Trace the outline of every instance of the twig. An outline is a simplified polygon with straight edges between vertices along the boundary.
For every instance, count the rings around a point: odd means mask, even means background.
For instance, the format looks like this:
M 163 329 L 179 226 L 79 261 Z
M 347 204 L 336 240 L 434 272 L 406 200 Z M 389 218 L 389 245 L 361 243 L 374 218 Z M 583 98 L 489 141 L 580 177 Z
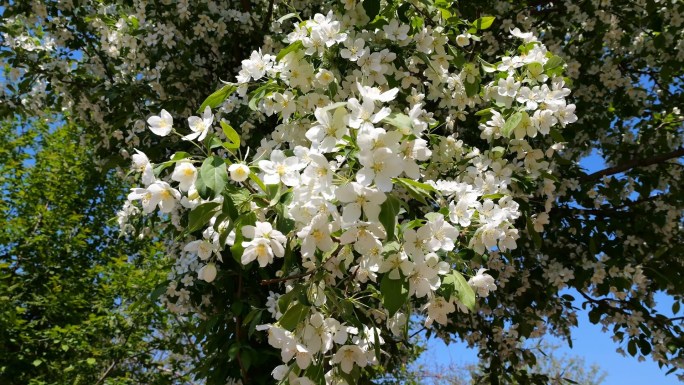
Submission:
M 612 175 L 620 173 L 636 167 L 644 167 L 664 162 L 671 159 L 684 156 L 684 147 L 681 147 L 673 151 L 648 158 L 638 159 L 632 160 L 616 166 L 607 168 L 587 175 L 580 176 L 579 180 L 588 181 L 597 180 L 604 176 Z
M 268 28 L 272 18 L 274 7 L 275 0 L 270 0 L 269 3 L 266 17 L 263 24 L 262 28 L 262 32 L 265 33 L 268 31 Z
M 108 368 L 98 380 L 95 384 L 96 385 L 100 384 L 107 376 L 109 373 L 114 367 L 118 362 L 118 360 L 114 360 Z

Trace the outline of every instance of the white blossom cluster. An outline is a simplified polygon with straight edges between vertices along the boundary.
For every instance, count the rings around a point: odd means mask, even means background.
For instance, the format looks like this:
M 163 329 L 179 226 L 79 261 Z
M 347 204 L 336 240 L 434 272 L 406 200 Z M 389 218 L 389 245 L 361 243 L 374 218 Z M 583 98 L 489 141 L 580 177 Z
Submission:
M 284 364 L 273 372 L 274 378 L 292 383 L 312 383 L 303 374 L 309 365 L 326 361 L 334 367 L 326 376 L 327 383 L 342 383 L 353 368 L 376 364 L 377 327 L 386 328 L 400 337 L 408 319 L 405 310 L 372 312 L 379 326 L 358 329 L 334 313 L 332 287 L 348 281 L 359 294 L 385 281 L 406 282 L 411 305 L 425 313 L 425 324 L 448 323 L 451 312 L 468 310 L 458 297 L 439 290 L 448 274 L 462 274 L 456 269 L 456 253 L 469 248 L 478 254 L 516 249 L 519 232 L 514 223 L 522 214 L 516 198 L 525 200 L 530 196 L 518 188 L 512 178 L 526 178 L 539 186 L 533 190 L 551 203 L 554 189 L 546 188 L 540 171 L 550 172 L 554 169 L 547 159 L 553 152 L 552 141 L 527 141 L 575 121 L 574 106 L 565 102 L 569 92 L 561 79 L 541 73 L 552 56 L 532 35 L 513 30 L 512 37 L 522 39 L 528 48 L 504 59 L 495 67 L 473 64 L 453 65 L 455 46 L 447 50 L 448 38 L 439 26 L 417 28 L 411 36 L 409 27 L 395 20 L 379 29 L 360 29 L 369 21 L 361 7 L 350 7 L 344 14 L 324 13 L 297 25 L 287 38 L 289 52 L 281 57 L 256 51 L 242 63 L 237 85 L 240 103 L 249 104 L 266 116 L 277 115 L 280 122 L 269 139 L 264 139 L 253 158 L 241 159 L 227 154 L 231 182 L 257 193 L 273 189 L 292 193 L 283 213 L 295 226 L 288 234 L 278 230 L 271 206 L 250 205 L 257 218 L 254 224 L 236 226 L 221 244 L 220 232 L 230 227 L 230 220 L 217 225 L 213 217 L 200 240 L 190 240 L 182 250 L 202 261 L 196 276 L 208 282 L 214 281 L 223 251 L 240 240 L 242 264 L 266 267 L 284 257 L 287 249 L 297 250 L 299 278 L 313 299 L 312 309 L 293 327 L 284 326 L 285 313 L 298 304 L 280 309 L 272 299 L 270 308 L 276 322 L 259 327 L 268 331 L 270 344 L 281 350 Z M 205 202 L 197 192 L 198 171 L 190 158 L 177 161 L 169 180 L 156 179 L 144 154 L 134 156 L 135 168 L 143 173 L 144 188 L 133 189 L 128 199 L 141 201 L 143 212 L 159 211 L 177 217 Z M 473 107 L 486 108 L 489 116 L 480 126 L 481 138 L 500 147 L 480 149 L 451 135 L 457 119 L 465 119 Z M 213 131 L 214 116 L 208 106 L 201 117 L 188 118 L 189 134 L 182 139 L 200 141 Z M 468 282 L 481 298 L 496 288 L 494 279 L 479 268 Z M 164 111 L 148 120 L 150 130 L 163 137 L 173 131 L 172 117 Z M 466 87 L 490 73 L 494 79 L 469 96 Z M 187 270 L 187 259 L 181 258 L 175 270 L 179 277 Z M 450 119 L 445 128 L 438 123 L 438 116 Z M 266 92 L 251 91 L 255 80 Z M 401 203 L 408 200 L 419 205 L 417 210 Z M 223 203 L 221 195 L 213 201 Z

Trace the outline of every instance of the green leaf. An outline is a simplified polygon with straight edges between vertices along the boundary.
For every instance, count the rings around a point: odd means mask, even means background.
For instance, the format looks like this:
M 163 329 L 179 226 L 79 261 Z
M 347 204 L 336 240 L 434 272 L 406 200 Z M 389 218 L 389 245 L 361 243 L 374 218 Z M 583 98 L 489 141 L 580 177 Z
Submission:
M 475 293 L 472 288 L 468 283 L 460 272 L 454 270 L 442 279 L 441 287 L 443 288 L 443 296 L 449 300 L 453 296 L 470 310 L 473 311 L 475 307 Z
M 227 84 L 207 97 L 200 107 L 197 111 L 197 113 L 202 113 L 205 109 L 208 106 L 213 109 L 221 105 L 231 94 L 237 90 L 237 86 L 233 84 Z
M 407 12 L 411 7 L 411 4 L 408 2 L 403 2 L 397 9 L 397 16 L 399 20 L 406 24 L 411 23 L 406 14 Z
M 41 359 L 37 359 L 32 362 L 33 366 L 37 367 L 41 365 L 43 361 Z
M 543 73 L 544 70 L 542 65 L 540 64 L 542 63 L 535 62 L 531 62 L 533 63 L 529 63 L 526 65 L 530 74 L 534 77 L 536 77 Z
M 383 121 L 393 126 L 398 128 L 401 132 L 406 134 L 411 132 L 413 127 L 411 120 L 406 114 L 393 112 L 390 115 L 383 119 Z
M 298 13 L 292 12 L 293 13 L 289 13 L 277 19 L 277 22 L 281 24 L 282 23 L 287 20 L 294 17 L 298 17 Z
M 427 184 L 415 181 L 411 179 L 405 178 L 396 178 L 392 180 L 398 184 L 406 188 L 410 195 L 415 199 L 424 204 L 427 204 L 427 198 L 431 198 L 431 192 L 437 191 L 433 187 Z
M 300 303 L 296 303 L 289 308 L 277 322 L 286 330 L 291 331 L 295 329 L 299 323 L 305 319 L 309 312 L 309 307 L 306 306 Z
M 222 128 L 223 132 L 227 139 L 227 142 L 224 142 L 223 145 L 226 149 L 238 149 L 240 146 L 240 136 L 233 127 L 224 120 L 221 120 L 220 124 Z
M 381 358 L 380 342 L 379 344 L 380 340 L 377 329 L 378 329 L 374 323 L 373 327 L 374 337 L 375 344 L 374 342 L 374 349 L 376 358 L 379 362 Z M 372 321 L 372 316 L 371 319 Z
M 181 160 L 185 159 L 191 156 L 188 152 L 181 151 L 174 153 L 174 154 L 169 161 L 164 162 L 158 165 L 154 170 L 155 175 L 157 175 L 157 176 L 165 169 Z
M 289 54 L 289 53 L 298 51 L 302 49 L 303 48 L 303 44 L 301 40 L 297 40 L 281 50 L 277 55 L 276 57 L 276 61 L 279 61 Z
M 256 111 L 258 102 L 265 96 L 270 93 L 274 91 L 279 89 L 278 85 L 274 81 L 270 80 L 250 93 L 249 98 L 248 106 L 251 110 Z
M 502 158 L 506 150 L 504 147 L 500 146 L 496 146 L 490 150 L 490 152 L 495 160 L 496 159 Z
M 385 274 L 380 284 L 380 289 L 383 305 L 388 311 L 391 318 L 406 302 L 408 298 L 408 281 L 405 279 L 400 279 L 394 280 L 389 278 L 389 274 Z
M 300 284 L 296 285 L 288 292 L 279 297 L 277 305 L 280 312 L 285 312 L 288 308 L 291 303 L 299 296 L 299 294 L 303 289 L 303 285 Z
M 214 197 L 221 193 L 228 182 L 228 175 L 225 163 L 222 158 L 215 156 L 209 156 L 203 163 L 200 170 L 200 175 L 206 187 L 212 190 Z
M 187 232 L 190 233 L 205 227 L 209 224 L 210 219 L 213 217 L 221 203 L 215 202 L 208 202 L 198 206 L 189 213 L 188 217 L 188 221 Z
M 487 62 L 484 60 L 480 58 L 479 62 L 480 61 L 483 71 L 487 73 L 492 73 L 497 71 L 496 66 Z
M 474 115 L 477 116 L 487 116 L 492 115 L 492 113 L 491 108 L 487 108 L 482 110 L 477 111 Z
M 554 69 L 563 66 L 565 63 L 563 59 L 558 56 L 553 55 L 555 56 L 550 57 L 544 65 L 544 70 L 546 71 Z
M 388 195 L 386 200 L 382 203 L 380 212 L 379 219 L 386 231 L 387 235 L 387 241 L 393 240 L 397 221 L 397 216 L 399 212 L 400 206 L 399 200 L 392 195 Z
M 426 193 L 429 197 L 431 192 L 436 192 L 437 190 L 431 185 L 413 180 L 414 179 L 402 178 L 397 178 L 395 179 L 405 185 L 409 185 L 421 191 Z
M 479 93 L 480 84 L 480 80 L 478 77 L 475 82 L 469 83 L 471 82 L 467 82 L 464 84 L 467 96 L 471 97 Z
M 211 192 L 207 187 L 201 176 L 196 179 L 195 186 L 197 189 L 198 193 L 202 199 L 210 199 L 211 197 Z
M 89 365 L 95 365 L 96 361 L 96 359 L 91 357 L 87 359 L 86 362 Z
M 496 17 L 492 16 L 484 16 L 474 21 L 473 24 L 478 30 L 485 30 L 491 27 Z
M 370 21 L 373 21 L 380 11 L 380 0 L 364 0 L 362 4 L 366 14 L 369 17 Z
M 628 353 L 632 356 L 636 356 L 637 352 L 637 348 L 635 340 L 634 341 L 633 339 L 628 342 Z
M 520 112 L 516 112 L 509 117 L 505 122 L 501 130 L 504 137 L 509 138 L 514 130 L 521 122 L 523 118 L 523 114 Z
M 428 55 L 422 52 L 416 52 L 415 55 L 419 57 L 424 63 L 434 71 L 437 73 L 439 73 L 433 66 L 431 61 Z
M 269 190 L 268 189 L 261 179 L 253 172 L 252 171 L 249 175 L 249 178 L 256 183 L 263 192 L 267 192 Z
M 555 129 L 556 128 L 551 128 L 550 131 L 550 135 L 554 141 L 559 143 L 566 142 L 565 138 L 562 135 L 559 130 Z
M 152 302 L 156 302 L 156 301 L 161 295 L 165 293 L 168 287 L 168 281 L 164 281 L 158 285 L 157 286 L 152 292 L 150 295 L 150 298 Z

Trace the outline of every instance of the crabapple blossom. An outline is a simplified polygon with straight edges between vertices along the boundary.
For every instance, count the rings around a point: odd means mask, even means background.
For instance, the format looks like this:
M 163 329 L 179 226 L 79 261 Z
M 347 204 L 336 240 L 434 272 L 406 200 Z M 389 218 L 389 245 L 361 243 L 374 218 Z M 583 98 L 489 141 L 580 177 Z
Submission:
M 236 182 L 243 182 L 249 178 L 251 171 L 247 165 L 240 163 L 234 163 L 229 166 L 228 169 L 231 179 Z
M 169 112 L 163 109 L 162 109 L 159 116 L 153 116 L 148 118 L 147 122 L 151 131 L 155 134 L 159 136 L 166 136 L 170 134 L 173 128 L 173 119 Z
M 164 191 L 174 199 L 161 202 L 160 211 L 171 214 L 180 200 L 180 210 L 169 218 L 182 237 L 187 237 L 181 257 L 174 268 L 182 285 L 191 285 L 193 277 L 214 281 L 217 265 L 231 270 L 227 261 L 239 261 L 242 269 L 226 271 L 244 280 L 249 270 L 270 290 L 262 305 L 273 322 L 255 328 L 267 332 L 269 345 L 278 350 L 283 364 L 273 371 L 273 378 L 294 383 L 310 383 L 309 369 L 322 365 L 332 368 L 320 381 L 345 384 L 344 377 L 381 362 L 375 351 L 391 348 L 383 343 L 407 326 L 406 308 L 424 316 L 424 325 L 448 325 L 453 313 L 475 311 L 475 292 L 482 298 L 498 288 L 484 266 L 462 259 L 461 255 L 495 255 L 517 249 L 521 231 L 534 231 L 534 227 L 517 229 L 521 215 L 543 222 L 552 205 L 520 205 L 536 198 L 554 199 L 544 180 L 556 170 L 547 152 L 557 144 L 548 134 L 574 121 L 574 106 L 566 102 L 569 92 L 556 71 L 543 68 L 554 57 L 533 36 L 516 30 L 514 35 L 531 43 L 481 71 L 479 64 L 455 57 L 464 49 L 479 49 L 476 29 L 450 38 L 442 26 L 425 25 L 414 27 L 391 20 L 380 28 L 367 25 L 363 8 L 350 3 L 343 15 L 332 11 L 302 21 L 287 35 L 285 52 L 264 47 L 243 60 L 237 80 L 209 98 L 201 117 L 188 118 L 192 134 L 184 136 L 206 152 L 172 159 L 175 168 L 170 176 L 163 166 L 148 188 L 133 190 L 128 199 L 141 200 L 144 214 L 153 211 Z M 224 103 L 231 103 L 225 120 L 247 119 L 242 135 L 251 157 L 217 141 L 212 128 L 216 95 L 228 90 Z M 462 132 L 455 122 L 468 120 L 474 111 L 480 116 L 478 133 Z M 266 121 L 276 122 L 267 135 L 250 140 L 252 127 Z M 143 158 L 136 157 L 133 164 L 139 171 L 148 169 Z M 191 231 L 183 233 L 185 217 Z M 177 184 L 180 193 L 172 188 L 167 180 Z M 222 119 L 227 110 L 216 109 Z

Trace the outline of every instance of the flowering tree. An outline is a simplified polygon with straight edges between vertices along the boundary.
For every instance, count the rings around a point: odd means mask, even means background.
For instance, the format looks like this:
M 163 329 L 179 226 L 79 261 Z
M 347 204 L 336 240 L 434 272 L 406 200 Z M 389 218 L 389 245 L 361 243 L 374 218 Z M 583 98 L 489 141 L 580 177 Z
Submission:
M 550 331 L 567 337 L 576 321 L 575 300 L 566 288 L 575 288 L 590 308 L 590 321 L 611 325 L 631 355 L 648 355 L 676 369 L 680 350 L 678 320 L 655 313 L 652 294 L 662 289 L 677 297 L 682 206 L 679 181 L 681 149 L 681 58 L 672 54 L 681 40 L 680 4 L 661 8 L 655 3 L 480 2 L 476 5 L 442 1 L 384 2 L 370 0 L 295 4 L 273 2 L 146 4 L 7 4 L 3 24 L 9 83 L 3 90 L 4 114 L 36 115 L 44 104 L 63 105 L 65 117 L 97 128 L 100 165 L 107 167 L 133 161 L 139 180 L 119 218 L 124 233 L 165 240 L 175 265 L 159 292 L 172 311 L 204 317 L 196 336 L 207 344 L 200 373 L 219 384 L 227 378 L 271 382 L 263 367 L 280 365 L 272 376 L 294 383 L 345 381 L 350 383 L 396 365 L 406 353 L 407 321 L 414 316 L 445 339 L 454 334 L 481 348 L 492 381 L 510 375 L 525 378 L 524 366 L 535 357 L 518 342 Z M 577 163 L 594 148 L 612 165 L 594 174 L 585 174 Z M 637 220 L 648 211 L 663 214 L 646 222 Z M 221 78 L 228 81 L 202 103 Z M 228 24 L 240 26 L 228 39 Z M 111 148 L 129 149 L 111 157 Z

